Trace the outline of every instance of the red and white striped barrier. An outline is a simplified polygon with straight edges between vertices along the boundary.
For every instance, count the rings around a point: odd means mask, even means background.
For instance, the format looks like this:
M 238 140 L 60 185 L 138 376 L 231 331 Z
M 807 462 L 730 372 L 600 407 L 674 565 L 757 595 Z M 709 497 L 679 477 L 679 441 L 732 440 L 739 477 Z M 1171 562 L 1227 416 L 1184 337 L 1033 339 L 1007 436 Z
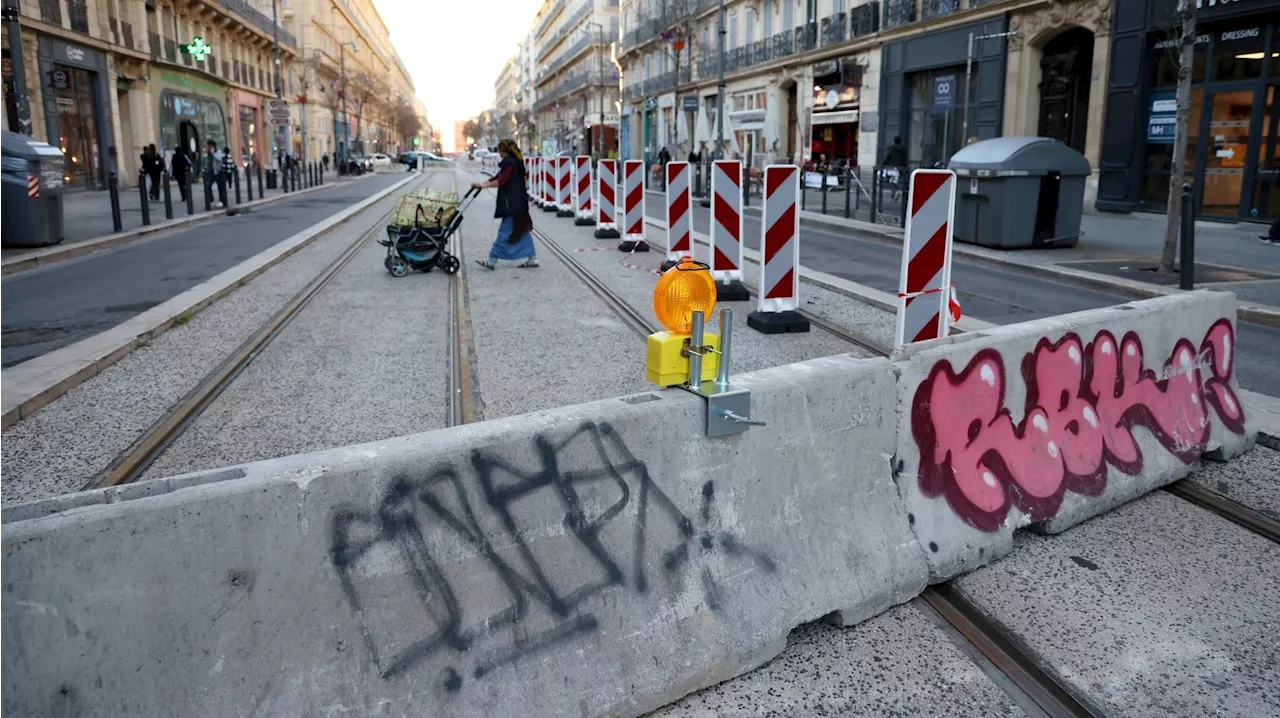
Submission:
M 649 251 L 645 236 L 645 209 L 644 162 L 639 160 L 625 160 L 623 164 L 624 171 L 622 184 L 624 237 L 619 246 L 620 251 L 629 251 L 645 252 Z
M 742 162 L 735 160 L 718 160 L 713 163 L 711 171 L 711 270 L 717 285 L 717 301 L 746 301 L 751 297 L 743 282 L 743 254 L 742 241 L 743 225 L 742 202 Z
M 572 197 L 571 178 L 571 157 L 557 157 L 556 162 L 556 203 L 558 208 L 557 217 L 574 217 Z
M 574 204 L 576 215 L 574 224 L 578 226 L 586 226 L 594 224 L 592 209 L 592 177 L 591 156 L 579 156 L 575 157 L 573 182 L 575 190 Z
M 491 176 L 496 175 L 500 161 L 500 156 L 496 154 L 482 156 L 481 166 L 482 172 Z
M 27 180 L 27 193 L 29 198 L 39 198 L 40 182 L 38 176 L 29 176 Z
M 764 170 L 764 204 L 762 216 L 761 262 L 758 309 L 748 315 L 748 326 L 763 333 L 802 332 L 809 330 L 809 322 L 798 312 L 799 268 L 799 220 L 798 207 L 801 172 L 795 165 L 770 165 Z
M 908 204 L 900 281 L 896 339 L 897 345 L 944 337 L 949 334 L 949 320 L 953 312 L 958 320 L 959 306 L 954 302 L 951 281 L 951 264 L 956 186 L 955 173 L 949 170 L 917 169 L 910 174 Z
M 666 193 L 667 251 L 666 260 L 660 267 L 664 271 L 679 263 L 681 258 L 687 256 L 692 257 L 692 212 L 690 206 L 690 164 L 686 161 L 670 161 L 665 165 Z
M 535 197 L 534 186 L 532 183 L 532 178 L 534 175 L 536 164 L 536 158 L 527 156 L 524 160 L 524 168 L 526 184 L 526 191 L 530 202 L 535 202 Z
M 596 238 L 603 239 L 611 239 L 619 237 L 617 222 L 616 192 L 617 188 L 617 160 L 603 159 L 598 162 L 597 171 Z
M 555 192 L 555 183 L 556 161 L 555 157 L 545 157 L 543 161 L 542 182 L 543 210 L 548 212 L 557 211 Z

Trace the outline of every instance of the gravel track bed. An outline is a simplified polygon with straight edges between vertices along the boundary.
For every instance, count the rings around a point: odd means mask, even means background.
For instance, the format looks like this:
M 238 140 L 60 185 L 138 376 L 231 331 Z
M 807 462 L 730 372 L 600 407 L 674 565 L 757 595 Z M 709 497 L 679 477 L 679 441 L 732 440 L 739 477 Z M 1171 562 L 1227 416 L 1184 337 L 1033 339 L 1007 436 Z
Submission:
M 1216 492 L 1274 520 L 1280 521 L 1280 452 L 1263 446 L 1256 446 L 1253 450 L 1228 462 L 1218 462 L 1204 461 L 1199 468 L 1188 477 L 1187 481 L 1209 491 Z
M 0 485 L 0 498 L 5 502 L 32 500 L 81 489 L 265 322 L 364 231 L 395 204 L 391 196 L 320 237 L 279 264 L 192 317 L 186 325 L 174 327 L 4 433 L 0 447 L 5 479 Z

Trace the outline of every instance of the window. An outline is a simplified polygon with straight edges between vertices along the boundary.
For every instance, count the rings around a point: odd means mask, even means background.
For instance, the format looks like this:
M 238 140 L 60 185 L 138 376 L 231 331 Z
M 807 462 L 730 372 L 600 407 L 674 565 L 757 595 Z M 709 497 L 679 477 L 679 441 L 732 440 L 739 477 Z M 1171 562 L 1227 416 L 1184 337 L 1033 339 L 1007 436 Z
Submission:
M 794 10 L 795 0 L 780 0 L 783 4 L 783 23 L 782 30 L 785 32 L 790 32 L 795 28 L 794 17 Z
M 728 49 L 734 49 L 738 47 L 737 18 L 736 10 L 729 13 L 727 22 L 728 26 Z
M 1153 49 L 1155 60 L 1153 64 L 1153 85 L 1175 85 L 1177 81 L 1178 58 L 1179 50 L 1176 36 L 1155 39 Z M 1204 81 L 1206 58 L 1210 35 L 1201 33 L 1197 38 L 1194 50 L 1192 81 L 1198 83 Z
M 755 10 L 749 6 L 745 13 L 745 45 L 750 46 L 754 41 Z
M 773 27 L 774 23 L 774 16 L 776 9 L 773 0 L 767 0 L 764 5 L 763 26 L 763 34 L 766 39 L 770 38 L 774 33 Z
M 846 0 L 834 0 L 834 8 L 833 10 L 834 14 L 843 14 L 846 10 Z
M 1254 79 L 1261 76 L 1265 57 L 1264 53 L 1265 36 L 1260 26 L 1222 31 L 1216 34 L 1214 46 L 1213 80 L 1231 80 Z

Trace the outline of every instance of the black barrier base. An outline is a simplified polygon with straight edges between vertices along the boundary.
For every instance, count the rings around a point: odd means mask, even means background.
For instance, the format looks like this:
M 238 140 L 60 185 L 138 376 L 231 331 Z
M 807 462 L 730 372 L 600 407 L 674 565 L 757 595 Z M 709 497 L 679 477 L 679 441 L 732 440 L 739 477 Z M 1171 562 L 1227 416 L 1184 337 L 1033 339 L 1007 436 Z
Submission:
M 594 233 L 595 238 L 600 239 L 618 239 L 621 235 L 617 229 L 596 229 Z
M 727 282 L 716 282 L 717 302 L 734 301 L 746 301 L 750 300 L 750 295 L 748 290 L 744 284 L 739 280 L 731 280 Z
M 542 210 L 545 212 L 559 212 L 558 207 L 553 204 L 543 205 Z
M 559 218 L 572 218 L 576 216 L 572 210 L 557 210 L 556 216 Z
M 642 240 L 625 240 L 618 245 L 618 250 L 622 252 L 649 252 L 650 248 L 646 241 Z
M 797 312 L 792 310 L 780 312 L 765 312 L 757 311 L 749 313 L 747 319 L 747 326 L 763 333 L 767 334 L 808 332 L 810 328 L 810 322 Z
M 587 218 L 577 217 L 574 222 L 575 226 L 595 226 L 595 219 Z

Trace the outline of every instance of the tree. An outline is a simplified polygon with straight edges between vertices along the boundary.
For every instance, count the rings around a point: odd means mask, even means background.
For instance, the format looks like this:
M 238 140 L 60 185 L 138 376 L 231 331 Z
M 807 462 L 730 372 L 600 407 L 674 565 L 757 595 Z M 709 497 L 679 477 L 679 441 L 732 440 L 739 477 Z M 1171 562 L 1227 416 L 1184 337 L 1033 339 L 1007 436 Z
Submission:
M 1162 272 L 1172 273 L 1178 245 L 1185 163 L 1191 100 L 1191 85 L 1194 50 L 1196 39 L 1196 0 L 1178 0 L 1175 16 L 1180 22 L 1177 89 L 1176 96 L 1175 135 L 1171 163 L 1170 186 L 1168 196 L 1165 234 L 1160 266 Z
M 348 83 L 348 102 L 355 120 L 354 132 L 357 139 L 363 139 L 362 119 L 372 99 L 385 96 L 387 92 L 385 85 L 382 81 L 363 72 L 359 72 Z

